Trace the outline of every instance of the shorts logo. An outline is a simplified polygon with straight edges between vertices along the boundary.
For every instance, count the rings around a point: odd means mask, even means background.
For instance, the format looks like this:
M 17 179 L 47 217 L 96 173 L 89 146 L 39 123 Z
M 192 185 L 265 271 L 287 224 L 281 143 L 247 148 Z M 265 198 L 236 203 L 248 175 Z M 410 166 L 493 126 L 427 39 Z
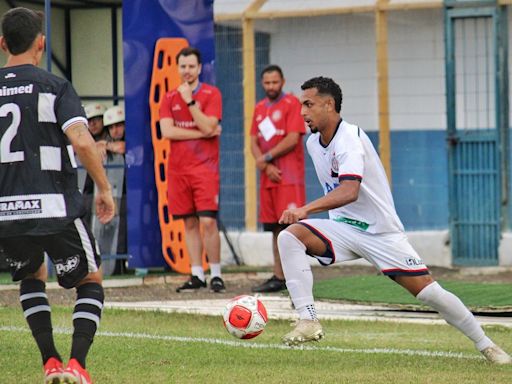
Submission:
M 30 262 L 29 260 L 21 261 L 16 260 L 7 258 L 6 261 L 12 269 L 16 270 L 16 271 L 20 270 L 29 264 Z
M 80 260 L 79 255 L 75 255 L 68 258 L 62 263 L 54 263 L 57 275 L 61 276 L 67 273 L 69 273 L 73 271 L 78 267 Z
M 0 203 L 0 216 L 4 216 L 30 214 L 36 214 L 42 212 L 41 203 L 41 199 L 34 199 L 26 200 L 16 199 L 18 200 L 6 201 Z
M 411 258 L 406 258 L 405 261 L 408 266 L 423 266 L 424 264 L 422 260 L 421 259 Z

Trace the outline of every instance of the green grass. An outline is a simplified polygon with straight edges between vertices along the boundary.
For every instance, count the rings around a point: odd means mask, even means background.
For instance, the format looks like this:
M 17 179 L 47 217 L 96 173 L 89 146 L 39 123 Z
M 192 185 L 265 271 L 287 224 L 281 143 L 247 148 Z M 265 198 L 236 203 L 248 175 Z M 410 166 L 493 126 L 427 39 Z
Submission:
M 105 310 L 100 330 L 89 355 L 88 366 L 95 384 L 110 383 L 206 383 L 211 384 L 240 383 L 416 383 L 509 383 L 512 376 L 512 366 L 493 366 L 480 359 L 471 342 L 448 325 L 423 325 L 399 323 L 352 321 L 323 321 L 327 339 L 315 344 L 316 350 L 280 349 L 280 337 L 291 329 L 286 321 L 270 320 L 264 333 L 252 341 L 238 341 L 225 332 L 220 317 L 112 310 Z M 42 381 L 39 353 L 25 323 L 22 313 L 18 308 L 0 308 L 0 363 L 2 384 L 29 384 Z M 54 329 L 67 332 L 56 334 L 56 344 L 65 358 L 69 353 L 71 320 L 71 309 L 58 307 L 53 310 Z M 501 327 L 487 327 L 486 332 L 506 349 L 512 350 L 511 330 Z M 460 353 L 460 357 L 411 355 L 406 354 L 407 350 L 445 353 L 449 352 Z M 397 350 L 393 353 L 375 350 L 380 348 Z M 244 348 L 253 345 L 261 348 Z
M 403 288 L 391 280 L 382 276 L 353 276 L 320 281 L 315 282 L 314 289 L 315 298 L 319 299 L 340 300 L 345 300 L 357 302 L 365 302 L 399 304 L 422 304 Z M 440 281 L 441 285 L 448 290 L 459 296 L 466 305 L 473 308 L 488 307 L 512 307 L 512 284 L 475 283 L 456 281 Z

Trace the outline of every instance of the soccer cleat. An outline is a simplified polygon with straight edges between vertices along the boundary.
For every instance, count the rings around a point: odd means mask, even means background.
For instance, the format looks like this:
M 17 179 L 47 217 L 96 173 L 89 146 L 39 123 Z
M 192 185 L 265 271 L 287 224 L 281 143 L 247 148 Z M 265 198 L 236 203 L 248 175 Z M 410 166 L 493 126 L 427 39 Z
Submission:
M 225 285 L 221 277 L 215 276 L 217 277 L 213 277 L 210 281 L 210 291 L 213 292 L 217 293 L 221 293 L 226 291 Z
M 44 383 L 47 384 L 60 384 L 63 371 L 63 367 L 62 362 L 57 359 L 58 358 L 50 357 L 44 365 L 43 369 L 44 369 L 45 380 Z
M 179 292 L 196 291 L 202 288 L 206 288 L 207 284 L 194 275 L 192 275 L 190 279 L 181 286 L 176 289 L 176 292 Z
M 76 359 L 72 358 L 68 363 L 67 367 L 63 371 L 61 382 L 63 384 L 92 384 L 90 377 L 86 369 L 82 367 Z
M 283 336 L 282 340 L 285 345 L 291 346 L 298 345 L 307 342 L 314 341 L 318 341 L 324 337 L 324 333 L 321 325 L 318 320 L 314 320 L 300 319 L 296 324 L 295 329 Z
M 501 365 L 504 364 L 512 364 L 512 358 L 504 351 L 498 346 L 494 344 L 489 347 L 488 347 L 481 351 L 481 352 L 488 361 L 492 363 Z
M 252 287 L 252 292 L 259 293 L 278 292 L 286 289 L 286 281 L 278 278 L 275 275 L 271 277 L 271 278 L 259 285 Z

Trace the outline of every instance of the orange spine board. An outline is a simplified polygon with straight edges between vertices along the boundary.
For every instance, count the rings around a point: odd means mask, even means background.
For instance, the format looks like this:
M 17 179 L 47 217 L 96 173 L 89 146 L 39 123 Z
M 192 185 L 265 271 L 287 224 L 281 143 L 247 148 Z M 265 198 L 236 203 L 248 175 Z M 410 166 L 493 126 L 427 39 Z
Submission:
M 154 160 L 155 180 L 158 197 L 158 209 L 159 221 L 162 239 L 162 251 L 164 259 L 174 271 L 184 274 L 189 274 L 191 270 L 189 257 L 185 240 L 185 232 L 183 220 L 174 220 L 169 212 L 167 172 L 168 166 L 168 158 L 170 154 L 170 141 L 162 137 L 159 124 L 159 115 L 160 103 L 166 93 L 177 87 L 180 83 L 180 79 L 177 68 L 178 68 L 175 57 L 181 49 L 189 45 L 187 40 L 183 38 L 160 38 L 156 43 L 155 48 L 149 98 L 152 140 L 154 152 Z M 205 253 L 203 251 L 203 266 L 206 270 L 208 266 Z

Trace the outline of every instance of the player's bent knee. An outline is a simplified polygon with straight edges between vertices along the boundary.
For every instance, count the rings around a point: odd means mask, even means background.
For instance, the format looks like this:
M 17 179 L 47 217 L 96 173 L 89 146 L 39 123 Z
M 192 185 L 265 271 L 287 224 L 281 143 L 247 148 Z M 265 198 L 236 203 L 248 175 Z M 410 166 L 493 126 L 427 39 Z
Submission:
M 201 217 L 200 220 L 201 225 L 202 225 L 204 230 L 208 232 L 210 232 L 218 230 L 217 227 L 217 220 L 213 218 L 207 217 Z
M 287 229 L 280 232 L 277 238 L 277 242 L 280 254 L 282 256 L 288 253 L 287 251 L 294 248 L 299 248 L 306 251 L 306 246 L 290 231 Z
M 82 280 L 77 283 L 75 287 L 77 288 L 82 285 L 90 283 L 96 283 L 101 285 L 103 279 L 101 270 L 96 271 L 98 272 L 92 272 L 87 274 Z
M 48 275 L 48 270 L 46 264 L 47 263 L 42 263 L 38 270 L 36 272 L 27 274 L 24 278 L 25 279 L 32 279 L 39 280 L 45 282 L 47 281 Z
M 430 285 L 435 282 L 430 275 L 423 275 L 421 276 L 397 276 L 391 277 L 395 282 L 399 284 L 410 292 L 415 297 L 423 290 Z

